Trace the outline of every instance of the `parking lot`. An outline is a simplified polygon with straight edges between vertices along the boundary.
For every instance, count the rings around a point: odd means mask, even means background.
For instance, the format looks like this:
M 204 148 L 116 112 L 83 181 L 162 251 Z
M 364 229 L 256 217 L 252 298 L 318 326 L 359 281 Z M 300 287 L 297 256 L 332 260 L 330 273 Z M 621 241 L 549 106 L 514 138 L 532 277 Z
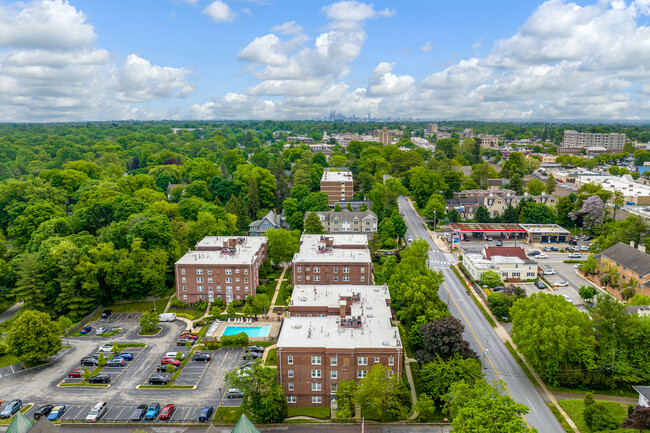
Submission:
M 109 374 L 111 378 L 111 384 L 114 384 L 118 379 L 128 368 L 131 365 L 138 359 L 144 348 L 142 347 L 127 347 L 120 351 L 120 353 L 129 353 L 133 355 L 133 360 L 125 360 L 126 362 L 123 367 L 111 367 L 105 366 L 101 371 L 102 374 Z M 83 378 L 69 378 L 68 375 L 69 372 L 65 372 L 64 378 L 59 385 L 66 384 L 80 384 L 83 380 Z M 105 354 L 107 361 L 113 354 Z M 76 368 L 83 370 L 85 368 L 79 364 Z M 88 366 L 89 370 L 91 371 L 98 367 Z M 87 355 L 88 356 L 99 352 L 94 351 Z
M 113 313 L 107 318 L 99 318 L 95 323 L 99 326 L 110 326 L 110 322 L 114 322 L 118 321 L 139 319 L 142 313 Z
M 157 418 L 153 420 L 130 421 L 131 416 L 138 405 L 116 405 L 110 405 L 98 422 L 127 422 L 135 424 L 146 424 L 183 423 L 198 422 L 198 418 L 204 406 L 177 405 L 175 410 L 168 420 L 161 420 Z M 85 405 L 66 405 L 66 409 L 60 419 L 63 421 L 84 421 L 89 412 L 96 402 L 94 401 Z M 36 404 L 26 412 L 26 416 L 32 420 L 33 414 L 42 404 Z M 167 404 L 174 402 L 162 401 L 142 401 L 141 404 L 147 404 L 155 402 L 160 403 L 161 409 Z M 207 402 L 206 405 L 218 406 L 218 402 Z

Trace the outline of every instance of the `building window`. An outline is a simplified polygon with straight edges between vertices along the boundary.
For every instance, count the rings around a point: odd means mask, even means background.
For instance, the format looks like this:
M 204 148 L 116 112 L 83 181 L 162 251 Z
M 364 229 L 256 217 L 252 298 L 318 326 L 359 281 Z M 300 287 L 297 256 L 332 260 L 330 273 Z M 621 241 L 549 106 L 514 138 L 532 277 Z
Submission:
M 314 378 L 321 378 L 321 370 L 319 369 L 312 369 L 311 372 L 311 377 Z
M 208 269 L 207 272 L 208 275 L 212 275 L 212 269 Z
M 343 267 L 343 273 L 348 273 L 350 272 L 350 268 L 348 267 Z
M 322 403 L 322 397 L 320 396 L 312 396 L 312 404 L 318 404 Z
M 320 281 L 320 277 L 321 276 L 318 275 L 314 276 L 314 281 Z
M 338 267 L 333 267 L 333 273 L 338 273 Z
M 186 283 L 186 277 L 182 277 L 182 283 Z
M 337 357 L 330 357 L 330 365 L 333 366 L 337 366 Z
M 294 370 L 290 369 L 289 371 L 288 369 L 288 378 L 293 378 L 294 376 Z
M 394 356 L 393 358 L 392 356 L 388 358 L 388 364 L 389 366 L 393 366 L 394 364 Z
M 358 357 L 358 365 L 368 365 L 368 357 Z
M 248 283 L 248 277 L 245 277 L 244 280 L 245 283 Z
M 365 370 L 358 370 L 357 373 L 357 378 L 360 379 L 365 378 L 367 373 L 367 371 Z
M 197 286 L 197 291 L 199 292 L 203 292 L 203 286 Z
M 300 282 L 301 281 L 301 277 L 299 274 L 297 277 L 297 281 Z
M 231 275 L 232 273 L 232 269 L 226 269 L 225 272 L 226 275 Z
M 305 270 L 306 272 L 310 272 L 310 267 L 306 267 Z
M 294 356 L 290 355 L 288 357 L 287 363 L 288 361 L 288 364 L 291 364 L 289 365 L 293 364 L 293 357 Z
M 203 278 L 197 278 L 197 283 L 203 283 Z
M 217 292 L 221 292 L 221 286 L 217 286 Z
M 240 278 L 238 277 L 236 277 L 235 280 L 235 282 L 240 282 Z
M 333 281 L 337 282 L 338 280 L 338 276 L 333 276 Z
M 235 269 L 235 273 L 238 274 L 240 273 L 240 269 Z
M 183 299 L 186 300 L 187 300 L 187 295 L 183 295 Z
M 245 269 L 244 271 L 244 275 L 248 275 L 248 269 Z
M 294 389 L 294 384 L 293 382 L 289 382 L 288 385 L 288 389 L 289 391 L 293 391 Z
M 300 273 L 301 271 L 301 267 L 299 267 L 301 266 L 297 267 L 297 272 Z
M 203 270 L 201 269 L 196 269 L 196 275 L 201 275 L 203 274 Z
M 361 273 L 364 273 L 365 272 L 365 268 L 363 267 L 361 267 L 360 270 Z
M 365 281 L 365 277 L 363 276 L 361 276 L 360 279 L 361 282 L 364 282 Z
M 228 283 L 232 283 L 232 278 L 228 278 L 224 279 L 227 280 L 224 282 Z
M 287 403 L 296 403 L 296 396 L 287 396 Z
M 336 393 L 337 389 L 337 384 L 331 384 L 331 393 Z
M 332 379 L 336 380 L 337 378 L 337 370 L 331 370 L 331 379 Z
M 306 277 L 306 281 L 310 281 L 311 280 L 311 276 L 307 275 Z
M 185 273 L 185 268 L 182 268 L 181 270 L 181 274 L 185 275 L 186 271 Z
M 314 267 L 314 268 L 313 272 L 316 273 L 320 273 L 320 267 Z
M 213 280 L 210 276 L 208 279 L 208 283 L 212 283 L 213 281 Z
M 375 356 L 374 359 L 374 363 L 376 364 L 380 362 L 380 358 L 377 356 Z
M 311 359 L 311 364 L 314 365 L 321 365 L 321 356 L 312 356 Z
M 344 283 L 345 282 L 351 281 L 350 280 L 349 276 L 344 276 L 343 279 Z
M 322 390 L 322 384 L 317 382 L 315 382 L 311 384 L 312 393 L 313 392 L 323 391 Z

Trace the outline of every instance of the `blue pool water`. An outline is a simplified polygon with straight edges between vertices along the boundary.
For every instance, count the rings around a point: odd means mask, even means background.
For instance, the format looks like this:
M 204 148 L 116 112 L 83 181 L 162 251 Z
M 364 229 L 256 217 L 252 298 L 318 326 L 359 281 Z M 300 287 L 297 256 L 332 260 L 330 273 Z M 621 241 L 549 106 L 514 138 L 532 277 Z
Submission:
M 270 325 L 253 327 L 233 326 L 227 326 L 222 335 L 223 336 L 229 336 L 238 334 L 243 332 L 249 337 L 267 337 L 270 330 Z

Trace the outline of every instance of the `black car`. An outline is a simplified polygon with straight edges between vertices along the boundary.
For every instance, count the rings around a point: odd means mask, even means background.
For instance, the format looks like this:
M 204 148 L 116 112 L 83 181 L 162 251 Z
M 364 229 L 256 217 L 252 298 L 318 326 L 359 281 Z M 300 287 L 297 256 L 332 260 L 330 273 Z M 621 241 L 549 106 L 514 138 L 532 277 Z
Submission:
M 534 250 L 536 251 L 531 251 L 527 254 L 530 256 L 536 256 L 542 254 L 540 253 L 542 252 Z
M 207 406 L 202 409 L 202 410 L 199 416 L 199 422 L 209 422 L 214 411 L 214 407 L 212 406 Z
M 125 366 L 126 362 L 123 358 L 115 358 L 108 360 L 105 365 L 108 367 L 121 367 Z
M 260 352 L 264 352 L 265 348 L 260 346 L 252 345 L 246 347 L 246 352 L 255 351 Z
M 503 292 L 505 291 L 505 287 L 503 286 L 495 286 L 492 290 L 492 291 L 497 292 Z
M 147 405 L 145 404 L 141 404 L 135 409 L 130 418 L 131 421 L 139 421 L 143 419 L 147 409 Z
M 497 240 L 496 245 L 497 246 L 499 247 L 503 245 L 503 244 L 502 240 Z
M 19 399 L 15 399 L 6 404 L 4 408 L 0 414 L 0 418 L 9 418 L 11 417 L 22 408 L 22 401 Z
M 108 309 L 106 310 L 104 310 L 101 315 L 102 318 L 107 318 L 111 316 L 112 314 L 112 310 Z
M 54 406 L 52 405 L 44 405 L 34 412 L 33 417 L 36 420 L 40 419 L 41 417 L 49 415 Z
M 195 340 L 190 338 L 179 338 L 177 341 L 177 345 L 180 346 L 185 346 L 188 341 L 190 344 L 194 344 Z
M 194 361 L 206 361 L 206 362 L 211 360 L 211 355 L 207 353 L 200 353 L 202 354 L 197 354 L 192 356 L 191 360 Z
M 98 358 L 92 357 L 84 357 L 80 362 L 80 364 L 83 366 L 97 366 L 98 364 Z
M 539 280 L 535 282 L 535 284 L 537 287 L 537 288 L 542 290 L 546 288 L 545 283 L 540 280 Z
M 263 355 L 259 352 L 255 352 L 253 351 L 251 352 L 245 353 L 242 357 L 242 359 L 247 360 L 253 360 L 258 358 L 262 356 Z
M 88 381 L 88 383 L 104 383 L 102 384 L 110 383 L 111 378 L 109 374 L 101 373 L 91 377 Z
M 167 369 L 168 365 L 170 365 L 173 367 L 173 371 L 174 371 L 178 368 L 172 364 L 161 364 L 162 365 L 157 366 L 156 371 L 156 372 L 165 373 L 167 372 Z
M 157 375 L 153 375 L 149 378 L 148 383 L 152 385 L 166 385 L 170 382 L 171 375 L 167 374 L 168 375 L 155 374 Z

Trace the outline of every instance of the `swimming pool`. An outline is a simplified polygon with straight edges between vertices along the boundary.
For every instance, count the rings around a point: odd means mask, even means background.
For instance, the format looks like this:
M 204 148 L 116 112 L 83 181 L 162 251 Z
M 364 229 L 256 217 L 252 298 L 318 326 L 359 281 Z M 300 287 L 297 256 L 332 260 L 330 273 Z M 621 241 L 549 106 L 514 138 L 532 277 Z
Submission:
M 238 334 L 243 332 L 249 337 L 267 337 L 269 333 L 270 329 L 270 325 L 263 326 L 254 327 L 232 326 L 227 326 L 222 335 L 223 336 L 229 336 Z

